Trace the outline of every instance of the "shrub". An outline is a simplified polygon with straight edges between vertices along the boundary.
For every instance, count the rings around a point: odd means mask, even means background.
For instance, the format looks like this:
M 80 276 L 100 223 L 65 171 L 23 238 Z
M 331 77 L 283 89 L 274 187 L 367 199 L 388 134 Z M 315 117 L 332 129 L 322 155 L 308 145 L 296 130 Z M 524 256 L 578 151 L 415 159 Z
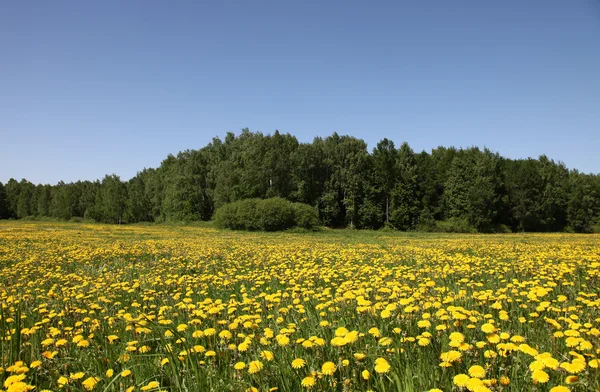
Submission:
M 214 218 L 217 227 L 228 228 L 235 230 L 256 230 L 257 223 L 254 218 L 255 214 L 257 199 L 246 199 L 237 202 L 226 204 L 219 208 L 215 213 Z
M 597 224 L 592 225 L 591 230 L 592 233 L 600 233 L 600 217 L 596 223 Z
M 504 224 L 499 224 L 496 229 L 495 232 L 498 233 L 512 233 L 512 231 L 510 227 Z
M 391 223 L 387 222 L 377 231 L 382 232 L 396 232 L 397 230 Z
M 429 208 L 425 208 L 421 213 L 417 221 L 415 228 L 416 231 L 423 232 L 435 232 L 437 226 L 436 221 L 432 213 Z
M 259 199 L 245 199 L 233 204 L 234 204 L 233 217 L 233 229 L 242 230 L 259 230 L 261 225 L 258 221 L 257 206 Z
M 239 230 L 262 231 L 276 231 L 285 230 L 294 227 L 300 227 L 309 230 L 313 229 L 319 225 L 317 211 L 313 207 L 299 203 L 293 203 L 284 199 L 276 197 L 267 199 L 246 199 L 224 205 L 215 211 L 214 220 L 217 227 Z
M 448 233 L 475 233 L 476 229 L 469 223 L 467 219 L 453 217 L 443 221 L 436 221 L 436 227 L 435 231 L 439 232 Z
M 320 223 L 317 209 L 313 207 L 306 204 L 300 203 L 292 203 L 293 215 L 295 226 L 309 230 L 313 230 L 319 227 Z
M 261 200 L 256 203 L 255 212 L 256 216 L 255 219 L 258 224 L 256 228 L 257 230 L 268 231 L 275 231 L 284 230 L 296 226 L 294 214 L 293 203 L 281 198 L 276 197 L 268 199 Z

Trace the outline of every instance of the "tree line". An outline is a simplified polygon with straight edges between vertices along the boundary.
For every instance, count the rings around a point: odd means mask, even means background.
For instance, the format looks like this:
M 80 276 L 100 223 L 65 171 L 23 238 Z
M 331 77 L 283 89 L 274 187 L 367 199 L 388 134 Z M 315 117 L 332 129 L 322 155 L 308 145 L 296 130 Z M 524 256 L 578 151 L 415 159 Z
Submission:
M 382 139 L 370 153 L 364 140 L 335 133 L 325 138 L 317 137 L 310 143 L 300 143 L 293 135 L 276 132 L 270 135 L 245 129 L 238 135 L 229 132 L 223 140 L 215 138 L 205 147 L 168 156 L 158 168 L 144 169 L 127 182 L 114 175 L 107 175 L 100 181 L 81 181 L 51 185 L 36 185 L 26 180 L 11 179 L 5 184 L 0 183 L 0 218 L 48 217 L 62 219 L 82 218 L 107 223 L 164 222 L 210 220 L 216 209 L 228 203 L 245 199 L 278 197 L 316 207 L 322 224 L 332 227 L 380 228 L 388 226 L 400 230 L 432 230 L 456 227 L 484 232 L 507 231 L 559 231 L 592 232 L 600 227 L 600 176 L 571 170 L 543 155 L 536 159 L 509 159 L 487 149 L 439 147 L 429 152 L 414 152 L 406 142 L 397 147 L 390 139 Z

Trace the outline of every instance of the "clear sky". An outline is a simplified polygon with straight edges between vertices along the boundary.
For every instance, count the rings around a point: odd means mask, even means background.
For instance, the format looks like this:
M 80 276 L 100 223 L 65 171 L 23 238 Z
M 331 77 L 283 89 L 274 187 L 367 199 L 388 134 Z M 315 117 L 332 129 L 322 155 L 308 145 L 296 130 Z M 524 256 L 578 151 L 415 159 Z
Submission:
M 246 127 L 266 133 L 291 132 L 304 142 L 336 132 L 364 138 L 370 149 L 385 136 L 399 144 L 405 140 L 417 151 L 443 145 L 488 147 L 510 158 L 535 157 L 543 153 L 583 172 L 600 172 L 600 0 L 347 1 L 143 1 L 115 0 L 89 1 L 0 1 L 0 181 L 24 177 L 35 183 L 98 179 L 113 172 L 127 180 L 143 167 L 156 167 L 170 153 L 203 147 L 214 137 Z

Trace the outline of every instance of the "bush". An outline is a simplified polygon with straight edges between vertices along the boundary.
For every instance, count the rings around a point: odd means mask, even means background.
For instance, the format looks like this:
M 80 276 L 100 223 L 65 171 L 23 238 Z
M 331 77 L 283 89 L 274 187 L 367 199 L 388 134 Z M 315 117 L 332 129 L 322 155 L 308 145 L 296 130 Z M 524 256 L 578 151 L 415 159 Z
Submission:
M 398 230 L 390 223 L 387 222 L 377 231 L 382 232 L 395 232 Z
M 247 199 L 232 203 L 226 204 L 216 210 L 214 217 L 215 222 L 218 227 L 227 228 L 235 230 L 257 230 L 258 224 L 255 217 L 256 213 L 256 209 L 257 199 Z
M 253 229 L 265 231 L 275 231 L 284 230 L 296 226 L 294 214 L 293 203 L 281 198 L 276 197 L 268 199 L 261 200 L 256 203 L 255 212 L 255 221 L 259 224 Z
M 232 220 L 232 229 L 243 230 L 259 230 L 261 225 L 258 221 L 257 205 L 260 199 L 246 199 L 240 201 L 237 203 L 233 203 L 234 205 Z
M 417 221 L 415 228 L 416 231 L 423 232 L 435 232 L 437 225 L 434 216 L 431 211 L 426 207 L 421 213 Z
M 238 230 L 263 231 L 276 231 L 285 230 L 294 227 L 300 227 L 309 230 L 316 228 L 319 224 L 317 212 L 314 208 L 304 204 L 298 203 L 293 203 L 284 199 L 276 197 L 268 199 L 246 199 L 224 205 L 215 211 L 214 220 L 217 227 Z
M 512 233 L 512 231 L 510 227 L 504 224 L 499 224 L 496 229 L 495 232 L 498 233 L 503 233 L 507 234 L 508 233 Z
M 592 233 L 600 233 L 600 217 L 596 223 L 597 224 L 592 225 L 591 230 Z
M 436 221 L 436 225 L 435 232 L 452 233 L 475 233 L 476 229 L 465 219 L 453 217 L 443 221 Z
M 295 226 L 305 229 L 310 230 L 314 230 L 320 226 L 320 222 L 317 209 L 313 207 L 306 204 L 300 203 L 292 203 L 293 215 Z

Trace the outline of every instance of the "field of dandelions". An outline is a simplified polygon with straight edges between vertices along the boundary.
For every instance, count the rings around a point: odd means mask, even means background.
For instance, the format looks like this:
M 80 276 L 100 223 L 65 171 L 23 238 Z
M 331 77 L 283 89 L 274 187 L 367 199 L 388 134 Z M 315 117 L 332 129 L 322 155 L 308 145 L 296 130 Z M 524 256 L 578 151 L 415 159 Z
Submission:
M 40 222 L 0 222 L 0 391 L 476 391 L 600 391 L 600 236 L 560 234 L 467 235 L 437 235 L 341 231 L 271 234 L 218 231 L 210 227 L 156 226 L 112 226 Z

